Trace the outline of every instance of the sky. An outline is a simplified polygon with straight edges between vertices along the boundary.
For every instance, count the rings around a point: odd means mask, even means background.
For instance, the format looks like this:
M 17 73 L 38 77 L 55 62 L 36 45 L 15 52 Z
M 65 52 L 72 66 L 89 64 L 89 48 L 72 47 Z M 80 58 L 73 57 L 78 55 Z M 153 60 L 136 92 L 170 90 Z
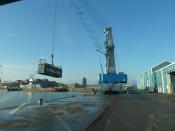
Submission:
M 103 28 L 108 27 L 112 27 L 115 46 L 116 64 L 117 72 L 125 72 L 128 76 L 129 81 L 136 80 L 137 76 L 150 67 L 156 65 L 165 60 L 171 61 L 175 61 L 174 49 L 175 41 L 175 0 L 79 0 L 80 6 L 84 12 L 85 16 L 95 32 L 101 46 L 103 48 L 104 38 Z M 50 54 L 51 56 L 52 38 L 54 15 L 54 0 L 24 0 L 13 4 L 5 5 L 0 7 L 0 63 L 2 66 L 2 76 L 3 80 L 12 80 L 25 79 L 29 78 L 30 74 L 36 74 L 38 59 L 45 59 L 49 62 L 51 61 Z M 98 80 L 98 74 L 101 73 L 98 57 L 95 49 L 89 36 L 78 15 L 70 4 L 70 0 L 58 0 L 55 42 L 55 63 L 63 67 L 63 78 L 56 79 L 40 75 L 36 75 L 37 78 L 47 78 L 65 83 L 73 83 L 77 82 L 81 83 L 81 78 L 86 77 L 89 84 L 95 84 Z M 101 55 L 104 68 L 105 61 L 104 56 Z

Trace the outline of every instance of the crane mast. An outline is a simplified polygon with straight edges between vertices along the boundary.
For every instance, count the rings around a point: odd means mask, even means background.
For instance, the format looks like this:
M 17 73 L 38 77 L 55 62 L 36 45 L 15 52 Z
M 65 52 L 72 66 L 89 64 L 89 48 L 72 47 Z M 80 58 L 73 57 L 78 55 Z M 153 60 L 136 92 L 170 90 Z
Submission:
M 106 60 L 106 67 L 105 65 L 106 73 L 109 74 L 116 74 L 115 60 L 114 49 L 115 47 L 113 41 L 112 33 L 112 29 L 110 26 L 109 28 L 105 28 L 104 32 L 105 34 L 105 39 L 106 39 L 104 43 L 105 48 L 106 52 L 105 54 Z
M 127 83 L 127 74 L 126 74 L 123 72 L 116 72 L 115 60 L 115 56 L 114 52 L 115 46 L 113 40 L 112 32 L 112 28 L 110 27 L 104 29 L 105 37 L 104 45 L 105 51 L 105 69 L 106 72 L 101 74 L 99 74 L 99 84 L 101 85 L 101 89 L 103 93 L 119 93 L 123 91 L 122 86 L 125 83 Z

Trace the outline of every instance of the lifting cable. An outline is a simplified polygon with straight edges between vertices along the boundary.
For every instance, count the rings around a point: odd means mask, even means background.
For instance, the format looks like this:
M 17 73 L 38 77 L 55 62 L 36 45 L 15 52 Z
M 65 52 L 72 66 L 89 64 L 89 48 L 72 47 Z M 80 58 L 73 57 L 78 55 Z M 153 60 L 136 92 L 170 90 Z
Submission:
M 57 0 L 54 0 L 54 13 L 53 24 L 52 37 L 52 52 L 51 56 L 52 60 L 52 65 L 54 65 L 54 55 L 55 41 L 56 30 L 57 16 Z
M 108 24 L 106 22 L 104 18 L 103 20 L 103 16 L 102 18 L 99 14 L 96 13 L 98 12 L 95 12 L 94 8 L 91 6 L 88 0 L 82 0 L 81 3 L 83 3 L 84 7 L 87 7 L 85 8 L 89 11 L 88 15 L 90 12 L 90 17 L 94 20 L 97 26 L 101 29 L 107 27 Z M 122 71 L 122 69 L 120 65 L 120 61 L 119 57 L 120 59 L 119 55 L 120 57 L 120 51 L 119 53 L 120 46 L 119 48 L 120 44 L 119 42 L 117 45 L 116 52 L 115 51 L 116 55 L 115 56 L 116 60 L 115 58 L 116 62 L 116 68 L 118 71 Z M 105 53 L 100 50 L 98 51 L 102 54 L 103 54 Z
M 96 49 L 101 50 L 101 49 L 100 45 L 101 46 L 98 41 L 98 39 L 96 35 L 94 30 L 93 30 L 91 25 L 87 19 L 87 17 L 85 15 L 84 11 L 83 11 L 78 3 L 78 0 L 69 0 L 71 5 L 75 11 L 75 12 L 79 17 L 83 26 L 84 26 L 89 36 L 92 41 L 93 45 Z
M 97 51 L 97 53 L 99 60 L 100 66 L 102 73 L 103 75 L 104 73 L 103 67 L 100 55 L 100 52 Z
M 117 51 L 119 48 L 117 48 L 116 52 L 116 62 L 117 66 L 116 67 L 116 71 L 118 68 L 118 71 L 122 72 L 122 69 L 120 65 L 120 62 L 119 57 L 120 59 L 119 55 L 120 57 L 119 53 L 120 55 L 119 51 Z
M 92 6 L 88 0 L 81 0 L 82 5 L 84 10 L 87 11 L 86 15 L 88 15 L 88 19 L 90 17 L 94 22 L 96 26 L 100 31 L 106 27 L 107 27 L 108 24 L 107 24 L 105 20 L 99 13 L 98 11 L 97 13 L 94 7 L 95 6 Z
M 86 17 L 84 12 L 80 6 L 80 3 L 79 5 L 78 0 L 67 0 L 71 3 L 70 4 L 75 11 L 75 13 L 79 16 L 79 20 L 80 19 L 82 24 L 85 28 L 88 35 L 91 40 L 93 45 L 95 48 L 96 49 L 99 60 L 100 66 L 102 72 L 103 74 L 103 68 L 101 60 L 100 53 L 105 54 L 101 52 L 103 52 L 102 49 L 101 45 L 100 45 L 97 37 L 94 30 L 93 30 L 91 25 L 87 18 L 88 17 Z

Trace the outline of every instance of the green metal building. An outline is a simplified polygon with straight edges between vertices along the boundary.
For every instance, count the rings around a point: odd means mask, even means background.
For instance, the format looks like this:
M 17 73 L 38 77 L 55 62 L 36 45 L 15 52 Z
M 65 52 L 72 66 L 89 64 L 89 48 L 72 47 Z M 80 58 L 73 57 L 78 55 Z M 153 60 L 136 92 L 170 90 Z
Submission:
M 142 74 L 138 76 L 137 81 L 137 88 L 153 92 L 162 93 L 169 93 L 167 94 L 175 93 L 175 62 L 173 63 L 166 61 L 161 63 L 160 64 L 153 67 L 149 69 Z

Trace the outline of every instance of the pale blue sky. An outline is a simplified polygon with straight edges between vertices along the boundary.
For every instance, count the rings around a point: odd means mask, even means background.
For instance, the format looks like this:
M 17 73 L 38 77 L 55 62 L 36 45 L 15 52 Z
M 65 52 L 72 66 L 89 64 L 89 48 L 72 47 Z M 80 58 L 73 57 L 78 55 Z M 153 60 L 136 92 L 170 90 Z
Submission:
M 128 74 L 129 80 L 135 80 L 138 74 L 151 66 L 155 65 L 162 61 L 166 60 L 175 61 L 174 49 L 175 39 L 175 0 L 80 0 L 81 6 L 93 27 L 102 46 L 104 39 L 103 28 L 110 25 L 113 29 L 113 34 L 115 45 L 116 63 L 118 71 L 123 71 Z M 37 63 L 38 59 L 42 58 L 50 61 L 51 45 L 52 32 L 54 8 L 54 0 L 23 0 L 23 1 L 0 7 L 0 62 L 3 66 L 3 76 L 5 80 L 25 79 L 29 77 L 30 74 L 35 72 L 37 68 Z M 82 77 L 87 77 L 89 83 L 96 83 L 100 72 L 99 64 L 97 55 L 84 27 L 82 25 L 79 18 L 75 13 L 68 0 L 58 0 L 57 19 L 56 37 L 55 60 L 57 64 L 63 67 L 63 79 L 53 79 L 61 82 L 68 83 L 81 82 Z M 45 78 L 39 75 L 36 77 Z

